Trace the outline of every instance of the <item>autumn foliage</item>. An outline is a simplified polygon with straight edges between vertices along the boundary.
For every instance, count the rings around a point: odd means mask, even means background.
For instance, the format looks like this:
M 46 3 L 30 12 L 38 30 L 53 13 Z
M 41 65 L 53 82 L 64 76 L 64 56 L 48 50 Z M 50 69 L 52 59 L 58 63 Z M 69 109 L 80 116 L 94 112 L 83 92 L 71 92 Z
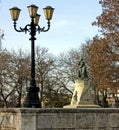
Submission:
M 119 64 L 118 66 L 119 60 L 119 1 L 117 0 L 100 0 L 99 4 L 100 3 L 102 7 L 102 14 L 95 19 L 97 20 L 93 22 L 93 25 L 98 26 L 100 29 L 101 34 L 100 36 L 96 36 L 94 37 L 92 45 L 90 47 L 90 62 L 89 60 L 90 70 L 91 80 L 95 83 L 96 87 L 100 89 L 114 88 L 118 88 L 119 86 Z

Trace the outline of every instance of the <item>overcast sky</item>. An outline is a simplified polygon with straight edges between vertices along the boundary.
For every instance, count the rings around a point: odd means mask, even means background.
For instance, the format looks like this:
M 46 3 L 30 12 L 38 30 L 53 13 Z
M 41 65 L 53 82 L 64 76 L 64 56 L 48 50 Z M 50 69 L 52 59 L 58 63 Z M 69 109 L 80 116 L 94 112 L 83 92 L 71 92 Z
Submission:
M 11 50 L 12 49 L 16 50 L 21 48 L 26 51 L 30 51 L 30 47 L 29 34 L 20 33 L 16 32 L 13 28 L 13 23 L 10 16 L 9 9 L 15 6 L 20 7 L 21 11 L 19 19 L 17 23 L 17 27 L 24 27 L 25 25 L 30 23 L 30 20 L 28 11 L 27 6 L 34 4 L 38 6 L 39 8 L 38 12 L 41 16 L 41 20 L 40 18 L 39 24 L 41 27 L 46 26 L 47 26 L 47 22 L 44 17 L 43 11 L 42 9 L 47 6 L 49 5 L 55 8 L 53 18 L 51 21 L 51 27 L 49 31 L 45 33 L 38 34 L 36 35 L 37 39 L 36 41 L 36 45 L 40 45 L 41 47 L 45 47 L 49 49 L 50 52 L 57 55 L 61 52 L 69 50 L 71 48 L 75 48 L 79 47 L 81 43 L 84 43 L 86 39 L 91 38 L 97 34 L 98 32 L 98 28 L 90 24 L 96 19 L 97 15 L 98 17 L 101 13 L 101 5 L 99 4 L 99 0 L 22 0 L 1 0 L 0 5 L 0 28 L 4 30 L 5 35 L 5 39 L 1 42 L 3 47 Z

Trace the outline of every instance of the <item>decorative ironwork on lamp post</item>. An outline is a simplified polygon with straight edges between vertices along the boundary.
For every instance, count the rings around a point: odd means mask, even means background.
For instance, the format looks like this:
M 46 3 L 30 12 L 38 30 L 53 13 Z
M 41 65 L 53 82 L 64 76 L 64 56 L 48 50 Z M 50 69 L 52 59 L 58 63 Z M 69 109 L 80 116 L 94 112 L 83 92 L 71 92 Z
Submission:
M 28 5 L 29 14 L 31 19 L 31 23 L 26 25 L 23 29 L 21 26 L 18 30 L 16 26 L 17 24 L 16 20 L 17 21 L 19 17 L 19 15 L 21 10 L 19 8 L 15 7 L 11 8 L 10 11 L 11 17 L 14 22 L 13 21 L 14 25 L 14 29 L 18 32 L 25 32 L 25 33 L 29 32 L 30 36 L 31 36 L 29 40 L 31 41 L 31 74 L 30 87 L 28 87 L 27 92 L 27 93 L 23 106 L 26 107 L 30 108 L 33 107 L 37 108 L 41 108 L 41 101 L 40 101 L 38 93 L 39 93 L 39 87 L 36 86 L 35 73 L 35 51 L 34 46 L 36 38 L 35 39 L 36 32 L 47 32 L 50 28 L 50 21 L 52 18 L 53 12 L 54 10 L 55 9 L 50 6 L 45 7 L 47 8 L 43 8 L 45 17 L 48 22 L 47 21 L 48 26 L 46 30 L 45 27 L 43 27 L 41 28 L 38 24 L 40 16 L 41 15 L 37 14 L 38 7 L 35 5 L 30 5 L 29 7 Z

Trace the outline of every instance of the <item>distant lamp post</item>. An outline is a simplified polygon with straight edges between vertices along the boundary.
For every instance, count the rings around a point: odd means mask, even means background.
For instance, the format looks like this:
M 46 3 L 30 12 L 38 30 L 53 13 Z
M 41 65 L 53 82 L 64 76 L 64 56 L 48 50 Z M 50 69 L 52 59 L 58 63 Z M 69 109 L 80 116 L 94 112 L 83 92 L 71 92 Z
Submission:
M 36 38 L 35 37 L 37 30 L 40 34 L 40 32 L 45 32 L 49 30 L 50 28 L 50 21 L 52 18 L 53 12 L 54 10 L 55 9 L 50 6 L 45 7 L 47 8 L 43 8 L 45 17 L 48 22 L 47 21 L 48 26 L 46 30 L 45 27 L 43 27 L 41 28 L 38 24 L 40 16 L 41 15 L 37 14 L 38 7 L 35 5 L 31 5 L 27 7 L 29 8 L 28 9 L 31 20 L 31 23 L 26 25 L 24 28 L 17 29 L 16 25 L 17 23 L 16 21 L 18 20 L 19 16 L 21 10 L 19 8 L 15 7 L 11 8 L 10 11 L 11 17 L 14 22 L 14 29 L 18 32 L 25 32 L 25 33 L 29 32 L 30 36 L 31 36 L 29 40 L 31 40 L 31 72 L 30 87 L 28 87 L 27 92 L 27 93 L 23 106 L 26 107 L 30 108 L 33 107 L 37 108 L 41 108 L 41 102 L 38 95 L 39 89 L 40 88 L 36 86 L 35 73 L 35 51 L 34 46 Z

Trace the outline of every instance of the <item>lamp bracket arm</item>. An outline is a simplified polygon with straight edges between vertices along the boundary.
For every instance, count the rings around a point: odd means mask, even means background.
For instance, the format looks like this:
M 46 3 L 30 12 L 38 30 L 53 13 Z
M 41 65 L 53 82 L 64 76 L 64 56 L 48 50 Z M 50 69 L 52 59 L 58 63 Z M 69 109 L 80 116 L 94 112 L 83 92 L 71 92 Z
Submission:
M 38 25 L 37 24 L 38 28 L 37 30 L 40 34 L 40 32 L 47 32 L 50 28 L 50 21 L 48 19 L 47 25 L 47 29 L 44 28 L 46 27 L 42 27 L 42 28 Z
M 20 27 L 21 32 L 25 32 L 25 34 L 28 32 L 30 32 L 30 28 L 31 26 L 32 25 L 28 24 L 23 28 Z
M 14 27 L 15 31 L 20 32 L 22 32 L 21 28 L 19 31 L 17 28 L 16 24 L 17 24 L 15 20 L 14 22 Z
M 42 29 L 39 25 L 36 25 L 36 33 L 38 30 L 38 33 L 40 33 Z
M 24 28 L 20 27 L 20 29 L 17 29 L 16 23 L 17 24 L 15 20 L 14 22 L 14 29 L 18 32 L 26 32 L 24 33 L 30 32 L 30 29 L 27 27 L 31 27 L 28 23 Z

